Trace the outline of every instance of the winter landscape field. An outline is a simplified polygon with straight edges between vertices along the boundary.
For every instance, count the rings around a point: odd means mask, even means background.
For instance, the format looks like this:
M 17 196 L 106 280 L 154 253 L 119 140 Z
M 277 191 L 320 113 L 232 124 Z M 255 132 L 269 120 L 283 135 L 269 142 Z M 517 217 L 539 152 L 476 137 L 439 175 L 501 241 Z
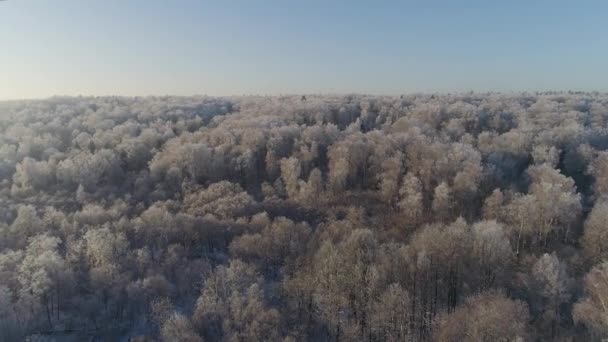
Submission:
M 0 0 L 0 342 L 569 342 L 608 342 L 608 2 L 603 0 L 503 1 L 224 0 L 189 0 Z

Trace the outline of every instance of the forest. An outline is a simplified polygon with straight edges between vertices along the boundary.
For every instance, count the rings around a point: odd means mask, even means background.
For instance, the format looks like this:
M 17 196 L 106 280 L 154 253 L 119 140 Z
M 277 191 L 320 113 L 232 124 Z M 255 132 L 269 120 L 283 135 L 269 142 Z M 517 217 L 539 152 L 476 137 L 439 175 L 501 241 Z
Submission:
M 472 93 L 452 94 L 414 94 L 398 96 L 337 95 L 208 97 L 68 97 L 0 102 L 0 341 L 370 341 L 506 341 L 603 341 L 608 331 L 608 94 L 588 92 Z

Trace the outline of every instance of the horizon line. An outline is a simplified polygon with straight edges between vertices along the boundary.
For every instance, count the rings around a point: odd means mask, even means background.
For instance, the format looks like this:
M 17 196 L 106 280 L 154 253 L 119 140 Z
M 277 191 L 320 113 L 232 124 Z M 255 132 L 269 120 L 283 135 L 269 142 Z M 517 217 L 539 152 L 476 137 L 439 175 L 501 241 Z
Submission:
M 486 91 L 474 90 L 468 90 L 466 91 L 408 91 L 400 93 L 376 93 L 354 92 L 316 92 L 284 93 L 249 93 L 226 95 L 192 94 L 188 95 L 179 94 L 151 94 L 141 95 L 119 94 L 96 95 L 90 94 L 77 94 L 73 95 L 67 94 L 57 94 L 48 96 L 36 97 L 8 98 L 4 99 L 0 98 L 0 102 L 31 101 L 40 101 L 49 100 L 57 98 L 129 98 L 133 99 L 140 98 L 160 98 L 164 97 L 185 98 L 205 97 L 214 98 L 260 97 L 274 98 L 279 97 L 314 96 L 318 97 L 329 96 L 359 96 L 382 97 L 393 97 L 419 95 L 420 96 L 434 95 L 441 96 L 458 96 L 474 94 L 514 95 L 533 94 L 541 94 L 545 95 L 556 94 L 608 94 L 608 91 L 594 90 L 516 90 L 504 91 L 490 90 Z

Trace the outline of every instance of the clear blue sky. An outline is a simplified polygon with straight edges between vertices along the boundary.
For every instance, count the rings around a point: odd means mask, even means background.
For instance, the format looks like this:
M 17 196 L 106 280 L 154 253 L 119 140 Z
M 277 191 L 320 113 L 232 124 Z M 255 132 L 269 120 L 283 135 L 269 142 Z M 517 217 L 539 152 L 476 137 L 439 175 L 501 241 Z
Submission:
M 289 1 L 250 1 L 88 0 L 0 0 L 0 99 L 42 97 L 54 95 L 89 95 L 206 94 L 210 95 L 349 92 L 398 94 L 403 92 L 501 91 L 540 90 L 608 90 L 608 1 L 321 1 L 311 0 Z

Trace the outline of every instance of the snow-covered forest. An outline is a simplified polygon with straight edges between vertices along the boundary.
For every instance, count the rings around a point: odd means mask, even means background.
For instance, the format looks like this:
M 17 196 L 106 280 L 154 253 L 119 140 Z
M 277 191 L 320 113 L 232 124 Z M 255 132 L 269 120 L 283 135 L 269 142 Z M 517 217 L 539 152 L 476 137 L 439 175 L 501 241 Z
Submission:
M 608 93 L 575 93 L 469 94 L 456 95 L 228 97 L 58 97 L 42 100 L 0 102 L 0 341 L 88 340 L 195 341 L 597 341 L 608 336 L 608 148 Z

